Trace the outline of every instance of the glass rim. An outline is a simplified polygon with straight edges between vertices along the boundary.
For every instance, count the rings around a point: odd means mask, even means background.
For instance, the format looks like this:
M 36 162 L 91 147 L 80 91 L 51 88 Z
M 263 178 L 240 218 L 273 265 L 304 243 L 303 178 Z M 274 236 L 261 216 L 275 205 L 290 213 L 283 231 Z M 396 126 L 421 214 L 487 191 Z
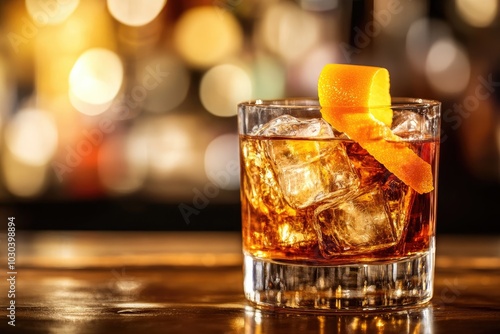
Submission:
M 292 97 L 290 98 L 264 99 L 256 99 L 245 101 L 238 103 L 238 107 L 262 107 L 281 108 L 279 107 L 288 108 L 314 108 L 321 107 L 319 104 L 319 99 L 316 97 Z M 429 108 L 442 105 L 440 101 L 432 99 L 408 97 L 392 97 L 390 106 L 371 107 L 374 109 L 391 107 L 389 108 Z M 338 107 L 341 108 L 358 108 L 350 106 L 348 107 Z

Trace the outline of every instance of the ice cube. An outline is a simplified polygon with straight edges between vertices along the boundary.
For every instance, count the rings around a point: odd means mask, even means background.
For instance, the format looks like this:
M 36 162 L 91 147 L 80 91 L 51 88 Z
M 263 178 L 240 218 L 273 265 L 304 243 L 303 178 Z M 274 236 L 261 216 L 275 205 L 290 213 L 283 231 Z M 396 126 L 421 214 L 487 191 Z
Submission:
M 243 161 L 242 180 L 242 187 L 244 198 L 242 210 L 242 218 L 245 222 L 244 227 L 249 235 L 251 234 L 252 242 L 257 247 L 302 247 L 308 245 L 312 246 L 316 241 L 316 234 L 312 225 L 308 223 L 307 217 L 312 215 L 312 211 L 300 212 L 290 208 L 284 198 L 279 186 L 270 161 L 265 154 L 264 144 L 261 140 L 247 139 L 241 142 L 242 154 L 246 157 Z
M 343 198 L 319 206 L 315 211 L 315 227 L 318 237 L 320 251 L 324 257 L 329 258 L 339 254 L 350 255 L 373 252 L 395 245 L 401 234 L 394 225 L 385 203 L 384 195 L 379 186 L 373 185 L 372 187 L 359 189 L 355 194 L 350 194 Z
M 405 138 L 414 140 L 419 139 L 423 139 L 421 134 L 425 133 L 425 117 L 415 112 L 407 111 L 403 111 L 396 114 L 394 118 L 392 126 L 392 130 L 395 134 Z
M 320 118 L 306 119 L 300 119 L 287 114 L 277 117 L 256 130 L 255 135 L 273 136 L 277 136 L 310 137 L 316 138 L 333 137 L 334 135 L 334 131 L 330 125 L 325 120 Z
M 263 211 L 267 213 L 269 209 L 276 209 L 285 206 L 282 194 L 280 193 L 278 184 L 269 160 L 265 155 L 262 143 L 258 141 L 247 141 L 242 144 L 243 155 L 247 158 L 244 161 L 244 173 L 248 176 L 243 178 L 244 183 L 242 187 L 251 205 L 256 209 Z
M 323 119 L 302 120 L 286 115 L 261 128 L 263 134 L 283 137 L 290 136 L 306 137 L 309 139 L 278 139 L 266 141 L 266 153 L 269 158 L 283 195 L 288 204 L 295 209 L 307 207 L 315 203 L 346 192 L 351 188 L 356 188 L 359 183 L 359 179 L 348 158 L 343 145 L 336 139 L 324 140 L 315 140 L 326 136 L 330 137 L 334 135 L 333 130 Z
M 409 186 L 392 174 L 385 180 L 385 181 L 382 187 L 385 201 L 387 209 L 394 226 L 397 237 L 400 238 L 404 230 L 406 223 L 409 218 L 410 208 L 412 206 L 414 198 L 414 193 Z

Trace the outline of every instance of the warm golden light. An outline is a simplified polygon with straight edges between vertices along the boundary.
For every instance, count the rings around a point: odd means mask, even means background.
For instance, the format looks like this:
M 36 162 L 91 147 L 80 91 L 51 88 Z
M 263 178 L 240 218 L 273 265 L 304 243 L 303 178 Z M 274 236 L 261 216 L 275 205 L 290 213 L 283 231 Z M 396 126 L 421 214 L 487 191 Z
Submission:
M 451 38 L 451 31 L 449 27 L 445 22 L 439 20 L 424 18 L 415 20 L 409 27 L 406 37 L 406 54 L 413 67 L 415 67 L 418 72 L 425 72 L 427 54 L 434 43 L 439 39 Z
M 294 95 L 301 96 L 317 96 L 317 84 L 319 75 L 324 65 L 330 63 L 340 63 L 343 59 L 338 50 L 339 49 L 336 43 L 324 43 L 313 48 L 298 62 L 292 74 L 293 79 L 289 82 L 289 89 L 292 90 Z
M 80 56 L 74 65 L 69 75 L 70 93 L 72 100 L 79 100 L 85 103 L 93 105 L 102 105 L 108 103 L 115 98 L 121 87 L 123 80 L 123 68 L 120 59 L 114 52 L 100 48 L 95 48 L 86 51 Z M 90 108 L 82 108 L 82 110 L 78 109 L 81 113 L 87 113 Z M 78 108 L 79 104 L 75 102 L 74 107 Z M 92 110 L 91 114 L 96 114 Z
M 105 103 L 100 104 L 96 104 L 88 103 L 82 100 L 76 95 L 71 91 L 70 91 L 68 95 L 71 105 L 77 110 L 82 113 L 86 115 L 98 115 L 104 112 L 109 109 L 112 104 L 112 100 Z
M 107 7 L 112 16 L 121 23 L 131 26 L 140 26 L 148 24 L 156 18 L 164 7 L 167 1 L 168 0 L 146 0 L 148 1 L 140 0 L 107 0 Z
M 9 73 L 9 64 L 5 61 L 4 57 L 0 56 L 0 101 L 3 101 L 0 105 L 0 129 L 4 129 L 3 128 L 4 117 L 10 112 L 12 107 L 14 103 L 15 96 L 14 91 L 14 83 L 10 80 Z
M 26 8 L 34 22 L 40 25 L 56 25 L 64 22 L 75 10 L 78 6 L 80 2 L 79 0 L 63 0 L 65 1 L 57 0 L 59 1 L 54 0 L 50 1 L 44 0 L 25 0 Z
M 465 90 L 469 82 L 470 76 L 470 62 L 468 57 L 464 50 L 455 42 L 449 38 L 446 38 L 437 40 L 431 47 L 427 56 L 425 71 L 428 81 L 435 91 L 446 94 L 457 94 Z
M 252 86 L 253 96 L 262 99 L 272 99 L 282 97 L 285 95 L 286 79 L 285 67 L 282 62 L 274 57 L 263 55 L 258 55 L 252 65 Z
M 142 103 L 143 109 L 150 112 L 159 113 L 169 111 L 177 107 L 186 99 L 190 84 L 190 77 L 189 72 L 184 63 L 177 58 L 172 56 L 158 53 L 159 54 L 144 61 L 139 63 L 137 67 L 140 69 L 137 76 L 138 80 L 136 85 L 131 88 L 130 93 L 130 99 L 137 103 Z
M 33 34 L 28 34 L 30 43 L 34 44 L 33 65 L 33 77 L 36 95 L 39 105 L 55 112 L 68 113 L 69 107 L 65 107 L 64 111 L 53 107 L 53 102 L 56 97 L 63 96 L 67 99 L 67 95 L 70 90 L 68 79 L 71 71 L 80 55 L 91 47 L 114 48 L 112 20 L 100 1 L 86 0 L 79 3 L 78 7 L 72 15 L 60 25 L 54 26 L 37 26 L 33 24 Z M 67 3 L 71 0 L 43 0 L 47 3 L 55 2 L 60 3 Z
M 407 32 L 411 24 L 420 18 L 425 17 L 428 10 L 428 4 L 424 1 L 405 1 L 405 2 L 390 0 L 374 0 L 373 4 L 372 21 L 366 24 L 362 24 L 356 32 L 357 36 L 357 41 L 363 46 L 367 46 L 362 42 L 366 41 L 361 37 L 362 33 L 367 35 L 371 38 L 376 38 L 383 33 L 392 36 L 403 37 Z
M 494 21 L 497 16 L 498 8 L 498 0 L 483 0 L 479 1 L 475 0 L 455 0 L 455 5 L 458 13 L 461 18 L 468 24 L 474 27 L 486 27 L 491 25 Z
M 222 189 L 233 190 L 239 189 L 239 164 L 238 141 L 238 135 L 234 134 L 226 134 L 218 137 L 211 141 L 207 147 L 205 153 L 205 172 L 209 180 Z
M 211 113 L 217 116 L 227 117 L 236 115 L 236 106 L 239 102 L 250 99 L 252 95 L 252 83 L 249 75 L 239 66 L 228 64 L 212 67 L 203 77 L 200 86 L 200 96 L 203 106 Z
M 285 244 L 294 244 L 298 242 L 303 241 L 305 238 L 303 234 L 299 233 L 292 228 L 288 223 L 284 223 L 278 227 L 278 233 L 280 237 L 280 241 Z
M 49 162 L 56 150 L 58 142 L 58 132 L 53 118 L 48 113 L 34 109 L 26 109 L 18 112 L 13 117 L 8 123 L 5 130 L 5 142 L 7 147 L 16 159 L 23 163 L 34 166 L 43 166 Z
M 98 164 L 98 171 L 102 183 L 110 192 L 118 194 L 124 194 L 131 193 L 139 189 L 144 183 L 147 172 L 145 161 L 147 161 L 147 150 L 137 144 L 135 137 L 123 134 L 119 134 L 105 141 L 99 151 Z
M 9 150 L 5 150 L 2 155 L 1 163 L 2 171 L 6 189 L 15 196 L 24 197 L 33 197 L 39 195 L 43 190 L 46 185 L 47 178 L 46 175 L 46 166 L 33 165 L 23 162 Z
M 197 160 L 194 144 L 194 137 L 192 133 L 188 132 L 184 117 L 178 117 L 156 116 L 139 121 L 132 129 L 130 135 L 130 140 L 127 149 L 130 161 L 137 168 L 147 168 L 148 175 L 154 179 L 164 179 L 176 174 L 188 173 L 196 168 Z
M 192 145 L 190 136 L 180 127 L 163 123 L 163 130 L 157 133 L 156 140 L 152 141 L 150 147 L 154 153 L 153 157 L 151 157 L 150 162 L 153 173 L 161 175 L 167 174 L 174 171 L 182 166 L 186 164 L 186 151 L 188 151 Z
M 304 55 L 309 49 L 319 41 L 320 33 L 321 28 L 318 21 L 312 13 L 303 10 L 298 6 L 291 2 L 277 2 L 269 7 L 263 16 L 260 27 L 259 36 L 268 48 L 279 55 L 286 60 L 293 61 Z
M 174 42 L 177 49 L 180 54 L 190 65 L 201 68 L 212 66 L 237 53 L 242 46 L 243 36 L 242 30 L 238 22 L 231 12 L 220 9 L 216 6 L 203 6 L 201 7 L 196 7 L 185 12 L 176 24 L 174 32 Z
M 332 10 L 337 8 L 339 4 L 339 0 L 300 0 L 300 5 L 303 9 L 307 10 L 316 11 L 327 11 Z
M 441 72 L 445 70 L 452 65 L 457 56 L 458 51 L 455 45 L 452 40 L 448 39 L 436 42 L 432 47 L 429 53 L 428 57 L 428 63 L 427 67 L 429 72 Z

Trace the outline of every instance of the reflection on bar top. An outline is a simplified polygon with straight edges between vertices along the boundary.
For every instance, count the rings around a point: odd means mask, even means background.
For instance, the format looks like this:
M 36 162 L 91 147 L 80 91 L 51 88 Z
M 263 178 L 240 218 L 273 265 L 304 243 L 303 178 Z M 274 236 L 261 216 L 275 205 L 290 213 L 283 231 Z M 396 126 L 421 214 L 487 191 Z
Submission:
M 224 266 L 240 265 L 242 260 L 241 249 L 241 239 L 238 234 L 223 232 L 172 232 L 78 231 L 52 231 L 42 232 L 19 233 L 17 243 L 17 267 L 86 268 L 95 267 L 132 266 Z

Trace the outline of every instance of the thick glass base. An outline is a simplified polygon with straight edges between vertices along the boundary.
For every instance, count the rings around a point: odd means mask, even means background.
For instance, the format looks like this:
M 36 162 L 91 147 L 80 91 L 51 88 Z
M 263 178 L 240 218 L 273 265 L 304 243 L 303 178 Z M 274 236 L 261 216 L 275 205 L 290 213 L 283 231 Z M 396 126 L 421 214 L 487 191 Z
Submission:
M 433 292 L 434 258 L 434 242 L 429 251 L 397 261 L 391 262 L 329 266 L 309 266 L 276 262 L 265 259 L 260 259 L 244 254 L 244 292 L 247 299 L 259 306 L 303 310 L 348 311 L 355 311 L 386 310 L 418 306 L 426 303 L 431 299 Z

